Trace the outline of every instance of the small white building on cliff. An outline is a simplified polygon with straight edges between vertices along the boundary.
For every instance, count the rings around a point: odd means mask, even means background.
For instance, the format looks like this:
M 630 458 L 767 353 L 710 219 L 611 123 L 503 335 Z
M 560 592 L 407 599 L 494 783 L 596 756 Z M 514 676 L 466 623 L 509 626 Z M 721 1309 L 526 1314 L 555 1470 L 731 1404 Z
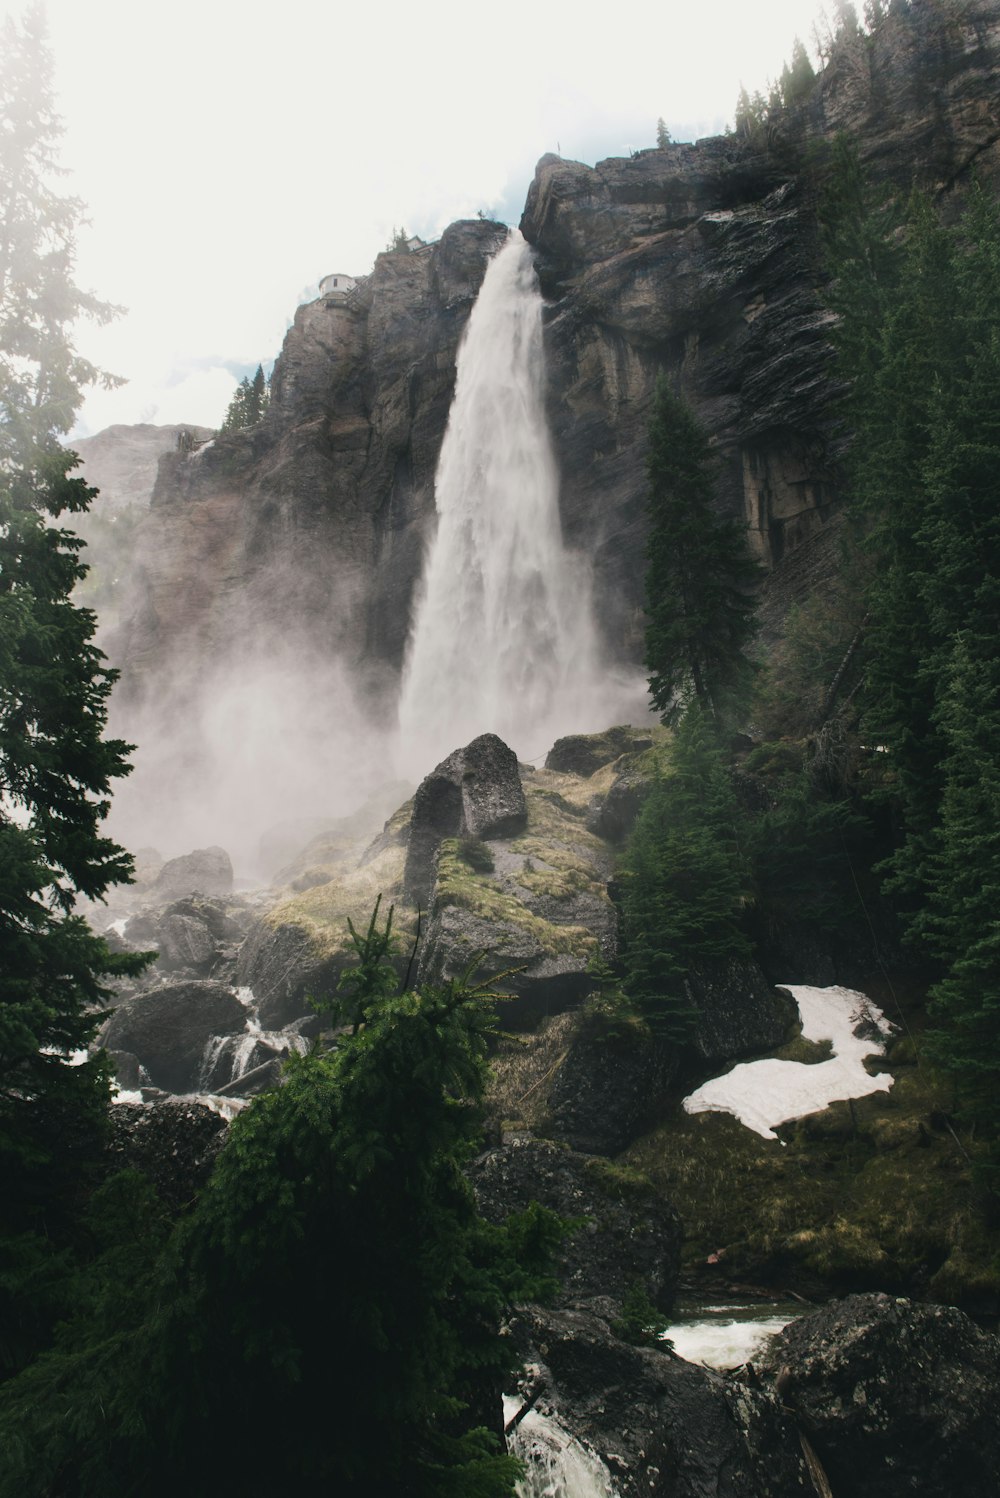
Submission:
M 321 297 L 325 299 L 337 299 L 345 296 L 356 286 L 356 277 L 343 273 L 332 273 L 323 277 L 319 283 L 319 292 Z

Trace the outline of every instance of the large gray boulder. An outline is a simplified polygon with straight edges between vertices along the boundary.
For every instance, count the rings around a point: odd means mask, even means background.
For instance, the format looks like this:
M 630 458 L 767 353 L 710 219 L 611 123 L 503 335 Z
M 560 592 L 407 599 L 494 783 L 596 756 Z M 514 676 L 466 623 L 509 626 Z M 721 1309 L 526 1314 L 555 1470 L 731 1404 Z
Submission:
M 965 1314 L 952 1307 L 919 1304 L 881 1294 L 851 1296 L 790 1324 L 769 1346 L 757 1367 L 771 1380 L 818 1454 L 834 1494 L 861 1498 L 982 1498 L 1000 1491 L 1000 1338 L 980 1330 Z
M 577 1026 L 566 1053 L 556 1071 L 547 1095 L 548 1118 L 546 1132 L 584 1152 L 609 1156 L 619 1154 L 655 1123 L 679 1064 L 680 1052 L 677 1046 L 653 1037 L 645 1025 L 623 1021 L 611 1026 L 598 1016 L 585 1016 Z
M 252 927 L 239 951 L 235 975 L 237 985 L 252 988 L 262 1026 L 269 1029 L 279 1029 L 299 1018 L 314 1013 L 308 999 L 328 995 L 336 986 L 339 973 L 350 959 L 345 953 L 334 959 L 319 952 L 313 939 L 304 928 L 291 923 L 274 926 L 261 919 Z
M 129 1052 L 138 1059 L 154 1085 L 179 1095 L 200 1090 L 210 1055 L 210 1043 L 214 1038 L 243 1032 L 247 1013 L 229 986 L 209 981 L 191 981 L 166 985 L 125 999 L 107 1022 L 100 1037 L 102 1045 L 110 1051 Z
M 601 1317 L 580 1309 L 543 1309 L 534 1305 L 519 1307 L 508 1328 L 521 1359 L 529 1370 L 523 1387 L 545 1387 L 535 1407 L 542 1414 L 556 1414 L 562 1426 L 593 1449 L 606 1464 L 620 1498 L 817 1498 L 803 1459 L 797 1431 L 773 1391 L 737 1385 L 708 1370 L 683 1361 L 664 1348 L 632 1346 L 615 1337 Z M 850 1485 L 837 1493 L 853 1494 Z
M 757 963 L 749 959 L 731 958 L 727 960 L 694 965 L 686 978 L 687 993 L 697 1014 L 689 1044 L 699 1059 L 713 1063 L 764 1053 L 777 1048 L 790 1038 L 798 1017 L 797 1007 L 788 992 L 770 985 Z
M 201 1103 L 181 1099 L 156 1102 L 152 1105 L 118 1103 L 110 1111 L 110 1125 L 106 1156 L 110 1173 L 132 1168 L 140 1171 L 152 1182 L 162 1202 L 172 1211 L 178 1211 L 190 1203 L 193 1195 L 204 1186 L 227 1134 L 227 1124 L 218 1113 Z
M 625 1172 L 553 1142 L 515 1134 L 475 1159 L 468 1171 L 481 1213 L 491 1222 L 502 1222 L 511 1212 L 522 1211 L 535 1201 L 565 1218 L 584 1221 L 566 1236 L 557 1255 L 557 1272 L 562 1284 L 557 1303 L 577 1306 L 611 1299 L 619 1304 L 630 1287 L 639 1284 L 653 1302 L 665 1311 L 673 1304 L 679 1271 L 682 1227 L 675 1210 L 634 1172 Z
M 151 894 L 158 898 L 199 893 L 205 895 L 226 895 L 232 890 L 234 878 L 233 867 L 228 853 L 220 847 L 214 846 L 204 849 L 198 849 L 164 863 L 151 887 Z
M 443 761 L 421 782 L 414 799 L 404 880 L 405 898 L 426 908 L 433 890 L 436 853 L 445 838 L 464 837 L 479 839 L 515 837 L 527 825 L 527 809 L 515 753 L 494 734 L 484 734 Z

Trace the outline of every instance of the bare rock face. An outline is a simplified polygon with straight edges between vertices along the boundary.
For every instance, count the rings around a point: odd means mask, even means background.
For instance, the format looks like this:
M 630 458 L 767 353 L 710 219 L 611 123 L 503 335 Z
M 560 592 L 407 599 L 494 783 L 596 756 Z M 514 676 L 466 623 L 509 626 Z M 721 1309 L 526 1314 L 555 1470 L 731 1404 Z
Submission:
M 405 895 L 412 903 L 427 906 L 433 886 L 436 854 L 443 839 L 457 837 L 480 839 L 513 837 L 527 825 L 527 810 L 515 753 L 494 734 L 484 734 L 449 756 L 422 781 L 414 799 L 404 882 Z
M 193 981 L 167 985 L 123 999 L 101 1032 L 100 1041 L 108 1050 L 131 1053 L 140 1062 L 154 1085 L 179 1095 L 201 1089 L 207 1048 L 213 1037 L 240 1034 L 245 1028 L 245 1009 L 228 986 L 208 981 Z
M 433 477 L 453 392 L 457 345 L 491 256 L 507 232 L 503 225 L 475 220 L 451 225 L 436 244 L 414 253 L 385 253 L 345 300 L 318 299 L 298 309 L 273 374 L 268 418 L 253 431 L 220 435 L 192 453 L 169 453 L 161 464 L 151 511 L 139 537 L 126 617 L 110 651 L 123 670 L 122 699 L 137 703 L 163 685 L 162 667 L 169 662 L 178 695 L 193 684 L 198 660 L 271 649 L 277 637 L 290 652 L 346 659 L 375 691 L 399 668 L 409 625 L 411 595 L 420 571 L 426 528 L 434 517 Z
M 525 1210 L 534 1200 L 565 1218 L 585 1220 L 564 1239 L 558 1254 L 559 1304 L 580 1306 L 611 1299 L 619 1305 L 629 1288 L 639 1283 L 654 1304 L 667 1311 L 673 1303 L 678 1278 L 682 1232 L 679 1217 L 665 1201 L 633 1178 L 620 1177 L 605 1163 L 542 1139 L 516 1135 L 478 1157 L 468 1169 L 480 1211 L 490 1221 L 501 1223 L 509 1213 Z
M 115 424 L 88 438 L 74 439 L 73 446 L 82 460 L 82 474 L 88 483 L 100 490 L 97 502 L 98 513 L 118 511 L 132 505 L 148 506 L 155 486 L 160 458 L 181 448 L 189 449 L 213 436 L 211 429 L 189 425 L 156 425 L 140 423 L 131 425 Z
M 1000 1341 L 953 1307 L 917 1304 L 880 1294 L 852 1296 L 792 1323 L 767 1348 L 762 1365 L 817 1452 L 834 1493 L 849 1493 L 859 1498 L 974 1498 L 1000 1490 L 1000 1421 L 995 1394 L 1000 1383 Z

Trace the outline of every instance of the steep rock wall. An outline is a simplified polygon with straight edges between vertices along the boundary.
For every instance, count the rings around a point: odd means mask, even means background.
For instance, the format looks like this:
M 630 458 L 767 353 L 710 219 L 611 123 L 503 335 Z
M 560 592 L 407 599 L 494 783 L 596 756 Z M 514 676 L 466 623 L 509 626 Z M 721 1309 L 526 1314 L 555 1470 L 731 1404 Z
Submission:
M 805 103 L 787 110 L 750 138 L 731 136 L 656 149 L 589 167 L 548 155 L 538 165 L 520 227 L 538 251 L 543 287 L 549 298 L 550 414 L 562 468 L 564 520 L 568 533 L 594 553 L 604 620 L 612 639 L 637 652 L 641 642 L 645 431 L 653 385 L 662 369 L 673 375 L 714 436 L 722 465 L 720 504 L 748 521 L 754 547 L 771 569 L 772 603 L 778 607 L 817 584 L 828 564 L 840 493 L 829 314 L 824 307 L 815 211 L 826 146 L 841 130 L 851 136 L 870 175 L 903 192 L 915 185 L 942 199 L 958 201 L 973 172 L 994 191 L 1000 183 L 1000 6 L 918 0 L 904 15 L 886 17 L 874 36 L 841 41 Z
M 437 244 L 412 253 L 384 253 L 347 299 L 319 299 L 299 308 L 273 375 L 271 402 L 265 422 L 253 431 L 221 435 L 192 454 L 176 452 L 164 458 L 137 553 L 130 616 L 109 650 L 124 670 L 124 692 L 138 695 L 169 666 L 172 679 L 195 674 L 198 661 L 254 650 L 275 641 L 343 659 L 356 673 L 394 673 L 401 662 L 413 587 L 420 571 L 424 530 L 433 509 L 433 474 L 453 392 L 456 348 L 490 256 L 506 231 L 500 225 L 478 221 L 452 225 Z
M 913 183 L 956 202 L 973 171 L 994 189 L 1000 181 L 1000 5 L 918 0 L 901 16 L 887 16 L 874 37 L 840 43 L 806 102 L 784 112 L 755 138 L 721 137 L 586 166 L 549 156 L 540 161 L 522 219 L 550 304 L 547 332 L 550 416 L 562 477 L 561 506 L 566 537 L 593 557 L 602 627 L 612 654 L 633 661 L 641 656 L 645 436 L 651 392 L 661 369 L 674 375 L 711 430 L 721 458 L 720 505 L 746 517 L 756 549 L 772 570 L 771 614 L 820 583 L 831 564 L 839 503 L 839 440 L 830 404 L 836 392 L 816 233 L 816 199 L 825 143 L 845 129 L 874 175 L 903 190 Z M 436 245 L 411 254 L 385 254 L 346 301 L 319 300 L 299 309 L 275 371 L 271 409 L 262 427 L 165 460 L 141 543 L 129 616 L 110 650 L 134 693 L 169 663 L 216 657 L 265 636 L 337 656 L 388 704 L 394 694 L 433 504 L 433 477 L 453 391 L 456 347 L 501 227 L 478 221 L 454 224 Z

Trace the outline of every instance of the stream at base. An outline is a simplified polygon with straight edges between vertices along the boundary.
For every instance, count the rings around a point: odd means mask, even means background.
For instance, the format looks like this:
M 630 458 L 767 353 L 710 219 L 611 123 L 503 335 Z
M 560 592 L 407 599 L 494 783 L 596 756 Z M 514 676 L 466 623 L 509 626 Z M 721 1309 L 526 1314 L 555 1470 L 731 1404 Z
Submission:
M 664 1339 L 672 1342 L 675 1353 L 687 1361 L 720 1369 L 735 1368 L 758 1355 L 769 1340 L 791 1322 L 811 1308 L 799 1301 L 749 1301 L 680 1306 L 676 1318 L 664 1333 Z

